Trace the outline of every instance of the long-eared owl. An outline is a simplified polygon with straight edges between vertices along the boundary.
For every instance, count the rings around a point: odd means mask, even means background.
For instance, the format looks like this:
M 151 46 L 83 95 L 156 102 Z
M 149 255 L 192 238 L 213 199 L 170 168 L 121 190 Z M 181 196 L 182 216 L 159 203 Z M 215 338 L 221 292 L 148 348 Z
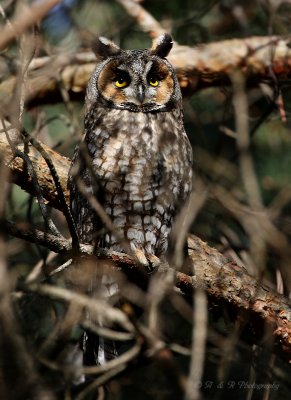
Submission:
M 88 243 L 102 248 L 130 253 L 145 265 L 153 263 L 166 252 L 174 217 L 187 198 L 191 190 L 192 174 L 192 150 L 184 129 L 181 92 L 174 69 L 166 58 L 172 47 L 172 37 L 165 33 L 155 41 L 151 49 L 141 50 L 123 50 L 106 38 L 99 38 L 94 47 L 98 63 L 88 83 L 85 108 L 84 134 L 82 143 L 76 148 L 69 177 L 69 184 L 71 200 L 71 210 L 81 243 Z M 114 227 L 113 231 L 97 213 L 90 200 L 90 196 L 98 200 Z

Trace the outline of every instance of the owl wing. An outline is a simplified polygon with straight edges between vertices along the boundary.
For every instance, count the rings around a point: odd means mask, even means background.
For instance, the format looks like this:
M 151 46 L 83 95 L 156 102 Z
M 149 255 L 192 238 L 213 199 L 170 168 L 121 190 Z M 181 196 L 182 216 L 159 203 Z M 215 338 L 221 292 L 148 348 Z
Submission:
M 86 166 L 85 161 L 78 146 L 75 150 L 69 174 L 68 183 L 68 188 L 70 192 L 70 207 L 72 215 L 78 234 L 80 242 L 83 243 L 92 244 L 94 238 L 102 227 L 100 219 L 96 213 L 92 208 L 89 200 L 90 196 L 94 196 L 93 184 L 91 174 Z
M 174 216 L 179 211 L 188 197 L 192 189 L 192 174 L 193 160 L 192 147 L 182 126 L 177 133 L 167 132 L 162 139 L 162 147 L 160 153 L 159 167 L 160 175 L 160 185 L 166 194 L 168 204 L 172 204 L 174 209 Z

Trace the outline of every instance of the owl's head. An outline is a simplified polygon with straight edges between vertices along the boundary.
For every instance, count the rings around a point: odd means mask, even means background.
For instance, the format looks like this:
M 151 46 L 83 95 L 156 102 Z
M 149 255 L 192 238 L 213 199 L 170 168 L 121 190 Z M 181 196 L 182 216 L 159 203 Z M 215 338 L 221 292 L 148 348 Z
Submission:
M 97 102 L 101 103 L 111 108 L 124 109 L 136 112 L 148 112 L 167 111 L 181 104 L 181 93 L 175 72 L 172 66 L 166 58 L 171 49 L 173 44 L 170 34 L 164 34 L 155 41 L 150 49 L 142 50 L 122 50 L 117 45 L 105 38 L 99 37 L 94 45 L 93 49 L 99 62 L 91 77 L 87 91 L 87 105 Z

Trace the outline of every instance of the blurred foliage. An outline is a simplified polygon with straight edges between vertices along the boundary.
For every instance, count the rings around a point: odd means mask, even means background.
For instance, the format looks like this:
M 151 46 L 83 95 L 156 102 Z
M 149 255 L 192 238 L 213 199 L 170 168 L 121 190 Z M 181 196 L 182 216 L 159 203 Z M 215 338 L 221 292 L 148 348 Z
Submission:
M 232 336 L 236 328 L 230 316 L 225 315 L 225 320 L 209 317 L 209 333 L 202 389 L 205 399 L 286 399 L 291 397 L 290 373 L 289 366 L 273 354 L 272 345 L 249 347 L 246 342 Z M 216 0 L 210 1 L 148 0 L 141 3 L 161 24 L 171 32 L 178 43 L 193 46 L 207 42 L 258 35 L 288 34 L 291 17 L 291 6 L 289 1 L 258 0 L 254 1 Z M 225 134 L 225 128 L 235 132 L 232 98 L 232 90 L 229 86 L 204 90 L 184 100 L 185 127 L 193 146 L 196 172 L 208 184 L 215 183 L 221 185 L 245 203 L 235 137 Z M 283 190 L 291 185 L 291 144 L 290 121 L 291 99 L 288 81 L 280 88 L 275 81 L 268 95 L 259 81 L 255 87 L 248 89 L 249 119 L 251 134 L 251 152 L 260 189 L 265 207 L 272 205 Z M 104 1 L 89 0 L 65 2 L 65 8 L 55 9 L 46 19 L 40 28 L 40 44 L 38 56 L 85 49 L 96 35 L 109 37 L 124 48 L 147 48 L 150 44 L 149 38 L 115 1 Z M 177 399 L 182 398 L 171 371 L 157 361 L 144 360 L 135 365 L 125 374 L 115 380 L 109 398 L 116 399 Z M 64 155 L 71 157 L 79 132 L 77 127 L 72 124 L 73 116 L 78 119 L 79 129 L 82 130 L 82 103 L 74 102 L 70 111 L 64 104 L 40 106 L 24 113 L 24 124 L 29 132 L 34 132 L 36 124 L 42 123 L 43 128 L 37 130 L 39 138 Z M 244 260 L 243 255 L 249 251 L 250 238 L 239 220 L 213 197 L 204 204 L 192 226 L 192 232 L 225 252 L 230 248 Z M 63 316 L 63 308 L 60 304 L 38 296 L 30 295 L 18 301 L 18 310 L 23 332 L 34 352 L 50 334 L 54 325 Z M 21 282 L 39 261 L 45 270 L 61 263 L 60 257 L 47 264 L 48 250 L 11 238 L 8 248 L 10 270 Z M 26 223 L 30 226 L 42 227 L 42 218 L 35 200 L 14 186 L 7 201 L 7 218 Z M 174 340 L 188 347 L 191 342 L 191 324 L 176 311 L 174 306 L 169 301 L 163 311 L 163 317 L 169 341 Z M 286 201 L 276 209 L 277 215 L 274 222 L 279 230 L 291 239 L 291 201 L 290 193 Z M 277 255 L 268 249 L 265 274 L 275 286 L 275 271 L 281 267 Z M 189 357 L 177 356 L 174 361 L 180 370 L 183 380 L 188 371 Z M 63 216 L 52 210 L 54 221 L 63 233 L 68 233 Z M 56 373 L 40 364 L 39 369 L 47 383 L 54 379 Z M 286 117 L 286 123 L 280 114 L 276 97 L 272 93 L 280 93 Z M 267 387 L 250 389 L 251 384 L 277 384 L 268 392 Z M 14 57 L 16 52 L 15 46 L 7 52 L 6 57 Z M 284 281 L 286 295 L 291 290 L 291 282 Z M 226 163 L 221 172 L 217 175 L 216 164 Z M 14 12 L 15 1 L 7 9 L 8 16 Z M 63 398 L 63 392 L 59 390 L 59 398 Z

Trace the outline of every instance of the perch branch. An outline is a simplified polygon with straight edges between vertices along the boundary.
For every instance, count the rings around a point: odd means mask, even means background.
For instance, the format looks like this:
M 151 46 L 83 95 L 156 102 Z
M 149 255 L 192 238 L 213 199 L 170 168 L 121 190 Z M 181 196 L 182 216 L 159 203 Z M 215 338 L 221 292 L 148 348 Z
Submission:
M 206 290 L 210 303 L 214 307 L 218 305 L 231 306 L 232 316 L 237 316 L 241 311 L 249 316 L 250 342 L 258 342 L 262 339 L 265 327 L 269 327 L 274 335 L 277 347 L 289 360 L 291 352 L 291 310 L 288 299 L 268 287 L 263 285 L 248 274 L 246 270 L 228 259 L 216 250 L 194 235 L 189 235 L 188 240 L 188 250 L 192 266 L 195 270 L 195 276 L 190 276 L 181 272 L 176 272 L 176 287 L 186 294 L 190 296 L 194 288 L 198 288 Z M 49 242 L 45 243 L 46 234 L 37 231 L 36 239 L 23 228 L 15 228 L 14 224 L 9 223 L 5 225 L 8 233 L 24 239 L 38 244 L 38 239 L 42 234 L 43 240 L 41 244 L 51 248 L 49 244 L 53 243 L 53 250 L 58 253 L 70 253 L 72 249 L 70 240 L 48 235 Z M 124 268 L 132 269 L 136 268 L 134 259 L 122 253 L 108 252 L 105 256 Z M 82 254 L 90 256 L 93 252 L 93 247 L 84 244 L 81 248 Z

